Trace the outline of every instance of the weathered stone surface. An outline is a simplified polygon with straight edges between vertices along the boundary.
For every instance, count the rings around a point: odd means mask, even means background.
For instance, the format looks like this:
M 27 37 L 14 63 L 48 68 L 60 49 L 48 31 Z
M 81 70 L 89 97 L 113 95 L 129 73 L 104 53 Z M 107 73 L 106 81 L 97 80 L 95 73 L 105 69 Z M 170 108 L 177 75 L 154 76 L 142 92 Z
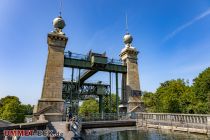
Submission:
M 35 120 L 39 118 L 37 118 L 40 114 L 44 114 L 45 118 L 50 121 L 61 121 L 64 110 L 64 102 L 62 98 L 62 86 L 63 74 L 64 54 L 64 50 L 68 39 L 66 36 L 54 33 L 49 33 L 48 36 L 48 55 L 47 62 L 44 79 L 41 98 L 38 102 L 38 105 L 36 111 L 34 112 Z
M 127 107 L 128 105 L 127 111 L 129 112 L 138 110 L 140 110 L 136 108 L 141 105 L 140 96 L 141 95 L 133 95 L 132 92 L 135 91 L 140 91 L 140 86 L 139 75 L 137 59 L 138 51 L 133 47 L 125 47 L 121 52 L 120 56 L 122 60 L 127 67 L 127 73 L 122 75 L 122 87 L 126 87 L 126 89 L 122 89 L 122 96 L 124 104 L 128 103 Z

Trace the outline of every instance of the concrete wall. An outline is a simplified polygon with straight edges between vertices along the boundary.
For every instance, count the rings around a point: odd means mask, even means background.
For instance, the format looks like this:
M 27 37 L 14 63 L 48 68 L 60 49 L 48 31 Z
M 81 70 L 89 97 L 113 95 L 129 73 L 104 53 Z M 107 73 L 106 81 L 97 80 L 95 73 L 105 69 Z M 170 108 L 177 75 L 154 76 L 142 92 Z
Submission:
M 140 127 L 147 127 L 165 129 L 169 129 L 173 131 L 184 131 L 193 133 L 197 133 L 210 134 L 210 115 L 200 114 L 180 114 L 162 113 L 137 113 L 137 118 L 136 116 L 137 122 L 137 126 Z

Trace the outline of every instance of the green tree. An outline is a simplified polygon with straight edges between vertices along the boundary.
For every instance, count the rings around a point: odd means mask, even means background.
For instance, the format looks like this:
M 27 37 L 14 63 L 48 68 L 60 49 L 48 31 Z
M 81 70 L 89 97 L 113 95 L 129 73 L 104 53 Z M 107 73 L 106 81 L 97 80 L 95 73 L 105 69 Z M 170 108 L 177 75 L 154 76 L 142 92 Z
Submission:
M 21 104 L 21 108 L 24 115 L 32 115 L 33 113 L 33 106 L 29 104 L 25 105 L 26 104 Z
M 11 121 L 9 122 L 15 123 L 19 123 L 24 122 L 24 115 L 22 111 L 20 102 L 18 102 L 15 100 L 11 100 L 11 101 L 3 106 L 3 110 L 1 115 L 1 119 Z
M 146 111 L 147 112 L 155 112 L 156 100 L 157 100 L 156 96 L 157 95 L 151 92 L 144 91 L 142 96 L 142 100 L 143 100 Z
M 197 77 L 193 80 L 193 84 L 192 89 L 193 87 L 193 91 L 195 94 L 197 99 L 202 102 L 206 102 L 208 101 L 207 96 L 209 95 L 207 95 L 210 91 L 210 67 L 209 67 L 206 69 L 197 76 L 199 77 Z
M 195 109 L 196 101 L 197 103 L 196 98 L 194 92 L 193 92 L 191 87 L 189 87 L 180 97 L 181 112 L 183 113 L 187 113 L 194 114 L 196 112 Z
M 160 86 L 157 90 L 155 94 L 156 94 L 156 101 L 155 112 L 175 113 L 181 113 L 183 109 L 181 103 L 182 103 L 180 97 L 191 88 L 187 85 L 187 83 L 182 79 L 176 79 L 178 80 L 173 80 L 167 81 L 163 83 L 162 82 Z
M 90 100 L 85 100 L 79 108 L 79 114 L 85 115 L 91 113 L 98 113 L 99 111 L 99 105 L 98 101 L 97 101 L 94 99 L 88 99 Z
M 3 111 L 5 110 L 5 106 L 12 101 L 14 101 L 20 104 L 22 102 L 20 102 L 18 97 L 14 96 L 7 96 L 5 97 L 0 99 L 0 118 L 2 118 Z
M 24 122 L 24 116 L 27 115 L 31 115 L 33 110 L 33 108 L 32 106 L 28 104 L 28 105 L 21 104 L 21 102 L 20 102 L 18 97 L 14 96 L 7 96 L 5 97 L 0 99 L 0 119 L 8 120 L 9 121 L 13 123 L 20 123 Z
M 7 96 L 5 97 L 0 99 L 0 102 L 2 106 L 3 106 L 12 101 L 13 100 L 14 100 L 20 104 L 22 102 L 20 102 L 18 97 L 14 96 Z
M 207 97 L 208 98 L 207 105 L 208 109 L 208 113 L 210 113 L 210 92 L 208 92 Z
M 155 112 L 186 113 L 192 113 L 205 114 L 210 112 L 210 67 L 209 67 L 199 74 L 193 81 L 193 85 L 189 87 L 189 82 L 182 79 L 172 80 L 166 81 L 160 85 L 161 86 L 157 88 L 157 90 L 154 94 L 150 93 L 145 93 L 142 98 L 147 109 L 147 111 L 151 112 Z

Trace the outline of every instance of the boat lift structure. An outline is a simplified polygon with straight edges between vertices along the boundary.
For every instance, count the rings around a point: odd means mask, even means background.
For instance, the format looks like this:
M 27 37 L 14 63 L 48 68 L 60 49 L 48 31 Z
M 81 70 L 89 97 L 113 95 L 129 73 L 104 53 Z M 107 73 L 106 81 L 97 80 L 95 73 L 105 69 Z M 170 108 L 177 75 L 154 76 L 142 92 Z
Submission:
M 75 113 L 77 114 L 78 109 L 79 101 L 88 99 L 92 97 L 93 98 L 99 98 L 99 113 L 104 113 L 104 105 L 105 106 L 109 106 L 111 109 L 111 84 L 112 86 L 111 79 L 111 73 L 115 73 L 116 77 L 116 97 L 120 96 L 119 95 L 118 87 L 118 74 L 121 73 L 126 73 L 127 71 L 127 67 L 123 64 L 121 60 L 109 59 L 106 55 L 105 53 L 101 54 L 90 51 L 88 55 L 84 55 L 73 53 L 69 51 L 64 53 L 64 67 L 72 68 L 71 80 L 67 81 L 63 80 L 63 89 L 62 94 L 65 101 L 65 103 L 70 103 L 69 107 L 70 111 Z M 102 71 L 109 72 L 110 79 L 109 84 L 104 84 L 100 81 L 96 83 L 89 83 L 85 82 L 85 81 L 99 71 Z M 78 69 L 79 69 L 79 73 L 76 80 L 74 80 L 75 71 L 73 70 Z M 118 105 L 119 107 L 119 98 L 116 98 L 116 111 L 119 112 Z M 109 104 L 108 104 L 104 102 L 104 98 L 109 98 Z

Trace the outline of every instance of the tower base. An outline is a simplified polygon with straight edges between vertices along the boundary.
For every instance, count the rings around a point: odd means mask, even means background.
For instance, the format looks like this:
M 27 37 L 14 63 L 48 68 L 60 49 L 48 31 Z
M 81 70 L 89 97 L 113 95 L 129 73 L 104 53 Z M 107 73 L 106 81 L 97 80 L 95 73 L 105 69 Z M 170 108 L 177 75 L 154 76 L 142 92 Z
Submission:
M 128 112 L 145 112 L 145 109 L 144 104 L 145 103 L 141 102 L 136 103 L 138 102 L 131 102 L 133 103 L 129 103 L 128 107 L 129 106 L 128 108 Z
M 37 121 L 40 115 L 45 115 L 43 116 L 47 119 L 46 120 L 53 122 L 58 121 L 62 121 L 64 117 L 63 111 L 64 105 L 64 100 L 56 99 L 40 99 L 38 102 L 38 108 L 36 109 L 34 109 L 33 117 L 33 121 Z
M 128 103 L 128 112 L 144 112 L 145 110 L 144 104 L 140 99 L 139 101 L 139 96 L 133 96 L 135 97 L 130 97 Z

